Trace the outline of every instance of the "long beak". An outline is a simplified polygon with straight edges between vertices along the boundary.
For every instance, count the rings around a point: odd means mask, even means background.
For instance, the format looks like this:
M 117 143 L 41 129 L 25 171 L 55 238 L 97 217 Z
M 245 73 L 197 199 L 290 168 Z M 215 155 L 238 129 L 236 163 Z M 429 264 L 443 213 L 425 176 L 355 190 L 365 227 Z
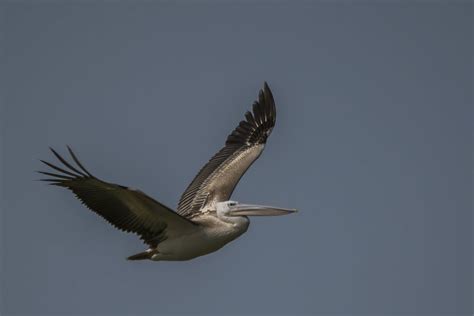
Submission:
M 298 211 L 295 209 L 291 209 L 279 208 L 270 206 L 266 206 L 247 204 L 237 204 L 239 205 L 232 206 L 229 212 L 229 216 L 274 216 L 285 215 L 296 212 Z

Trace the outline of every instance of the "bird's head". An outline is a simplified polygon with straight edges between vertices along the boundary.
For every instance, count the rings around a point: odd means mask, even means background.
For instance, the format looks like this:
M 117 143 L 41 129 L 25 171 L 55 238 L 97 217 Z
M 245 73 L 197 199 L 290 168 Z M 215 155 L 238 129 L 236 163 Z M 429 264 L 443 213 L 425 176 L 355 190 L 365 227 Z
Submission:
M 226 201 L 222 202 L 218 202 L 216 205 L 216 210 L 218 217 L 224 218 L 225 217 L 248 216 L 274 216 L 285 215 L 296 212 L 296 209 L 290 209 L 280 208 L 269 206 L 256 205 L 252 204 L 242 204 L 238 202 L 234 201 Z

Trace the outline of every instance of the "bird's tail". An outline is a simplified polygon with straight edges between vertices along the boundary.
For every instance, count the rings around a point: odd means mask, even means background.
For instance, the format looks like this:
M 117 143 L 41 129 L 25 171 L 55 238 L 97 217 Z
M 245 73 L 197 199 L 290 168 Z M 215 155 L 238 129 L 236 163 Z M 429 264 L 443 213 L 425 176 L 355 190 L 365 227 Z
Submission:
M 128 257 L 127 259 L 130 260 L 151 260 L 154 254 L 156 254 L 158 251 L 155 249 L 148 249 L 147 251 L 141 252 L 134 255 Z

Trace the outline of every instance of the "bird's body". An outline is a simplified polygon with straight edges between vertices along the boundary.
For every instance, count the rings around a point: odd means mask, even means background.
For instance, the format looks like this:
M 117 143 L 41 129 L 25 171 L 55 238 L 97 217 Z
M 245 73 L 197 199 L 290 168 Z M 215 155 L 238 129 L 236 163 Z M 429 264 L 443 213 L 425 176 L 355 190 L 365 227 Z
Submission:
M 250 222 L 247 217 L 236 217 L 236 222 L 226 222 L 211 214 L 204 214 L 195 218 L 194 222 L 198 224 L 198 228 L 175 238 L 170 238 L 160 243 L 152 255 L 150 259 L 155 261 L 164 260 L 169 260 L 178 261 L 187 260 L 214 252 L 218 250 L 247 231 Z
M 210 159 L 208 163 L 202 168 L 182 195 L 176 212 L 138 190 L 100 180 L 85 169 L 68 146 L 69 153 L 77 166 L 74 166 L 53 150 L 51 151 L 65 167 L 62 168 L 45 161 L 41 161 L 60 173 L 40 172 L 51 177 L 43 180 L 70 190 L 88 207 L 119 229 L 138 234 L 149 247 L 146 251 L 130 256 L 129 260 L 138 260 L 147 259 L 157 261 L 163 260 L 176 261 L 187 260 L 214 252 L 247 231 L 249 224 L 248 216 L 268 216 L 289 214 L 295 210 L 239 203 L 229 200 L 235 187 L 245 172 L 262 153 L 267 139 L 275 125 L 276 111 L 272 94 L 266 83 L 253 107 L 253 113 L 247 111 L 245 118 L 228 137 L 224 147 Z

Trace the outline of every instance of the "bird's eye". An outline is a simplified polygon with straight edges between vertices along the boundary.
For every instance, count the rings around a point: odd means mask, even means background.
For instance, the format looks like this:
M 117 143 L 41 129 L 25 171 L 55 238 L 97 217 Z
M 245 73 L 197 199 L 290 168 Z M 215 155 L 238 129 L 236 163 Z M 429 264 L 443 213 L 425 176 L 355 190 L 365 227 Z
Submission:
M 233 202 L 228 204 L 230 205 L 228 206 L 235 206 L 237 204 Z

